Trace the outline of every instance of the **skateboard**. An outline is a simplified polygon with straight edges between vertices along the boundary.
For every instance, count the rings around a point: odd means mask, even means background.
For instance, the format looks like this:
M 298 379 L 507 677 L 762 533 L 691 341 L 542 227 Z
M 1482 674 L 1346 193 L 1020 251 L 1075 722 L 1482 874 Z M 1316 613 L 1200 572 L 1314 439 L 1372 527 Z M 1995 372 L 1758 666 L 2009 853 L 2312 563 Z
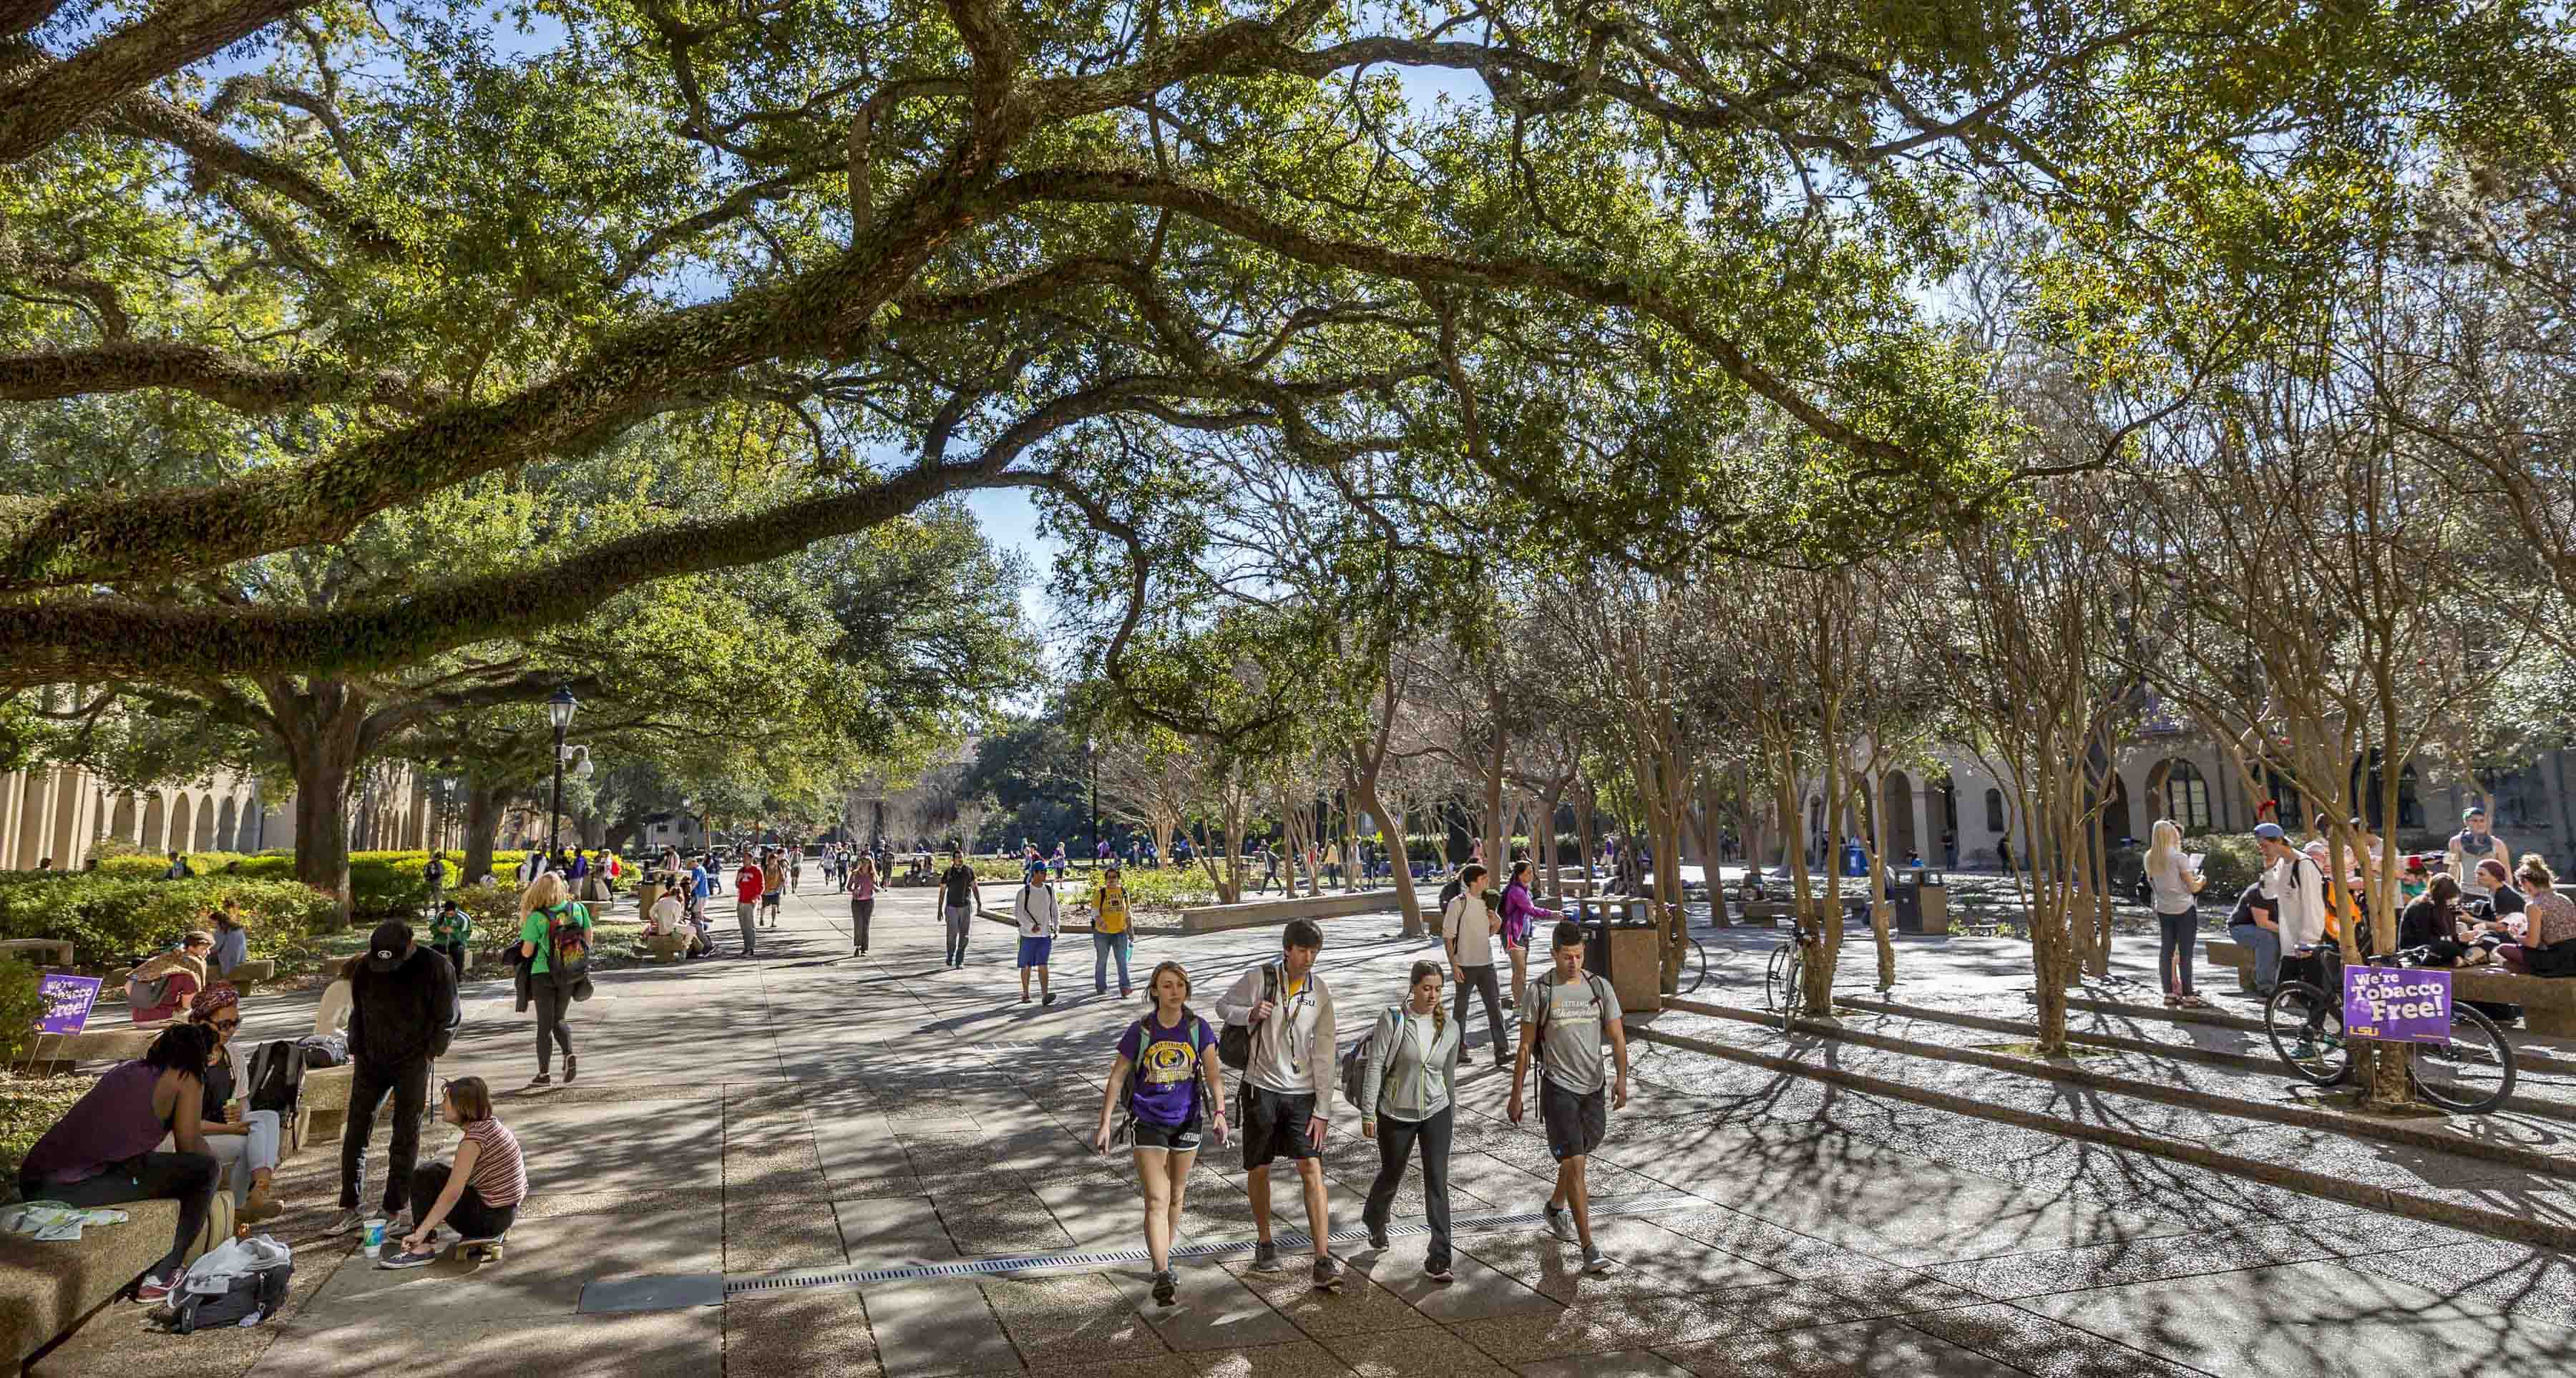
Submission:
M 506 1236 L 487 1240 L 461 1241 L 456 1248 L 459 1260 L 476 1265 L 502 1262 L 505 1255 Z

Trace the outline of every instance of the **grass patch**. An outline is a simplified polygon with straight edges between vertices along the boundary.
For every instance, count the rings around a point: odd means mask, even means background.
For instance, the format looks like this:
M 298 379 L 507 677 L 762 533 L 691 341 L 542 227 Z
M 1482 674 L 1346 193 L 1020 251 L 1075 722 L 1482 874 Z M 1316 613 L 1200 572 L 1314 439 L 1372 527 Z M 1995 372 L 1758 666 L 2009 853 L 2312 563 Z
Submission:
M 1971 1045 L 1978 1050 L 2036 1059 L 2041 1059 L 2039 1045 L 2032 1041 Z M 2122 1055 L 2122 1050 L 2089 1045 L 2070 1043 L 2061 1056 L 2075 1059 L 2114 1058 Z
M 81 1075 L 31 1076 L 0 1072 L 0 1192 L 6 1192 L 6 1200 L 15 1200 L 18 1165 L 35 1144 L 90 1087 L 96 1078 Z

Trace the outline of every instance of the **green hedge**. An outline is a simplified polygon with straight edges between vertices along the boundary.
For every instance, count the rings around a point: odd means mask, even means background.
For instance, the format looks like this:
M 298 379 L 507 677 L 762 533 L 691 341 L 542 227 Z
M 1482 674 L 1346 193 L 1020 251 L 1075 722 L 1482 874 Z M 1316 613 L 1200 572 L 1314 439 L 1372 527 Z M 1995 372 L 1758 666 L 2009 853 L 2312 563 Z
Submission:
M 189 929 L 207 927 L 206 913 L 237 897 L 250 921 L 249 946 L 254 956 L 271 957 L 293 949 L 311 936 L 340 926 L 336 905 L 330 896 L 298 882 L 230 877 L 173 882 L 139 880 L 102 874 L 38 875 L 24 872 L 0 876 L 0 938 L 70 939 L 83 966 L 102 967 L 122 956 L 164 949 Z
M 350 854 L 350 878 L 354 915 L 368 919 L 416 914 L 427 901 L 427 887 L 423 875 L 428 855 L 427 851 L 364 851 Z M 199 880 L 244 881 L 250 880 L 293 881 L 294 857 L 273 852 L 250 856 L 228 853 L 185 853 Z M 167 857 L 131 855 L 104 859 L 96 875 L 157 882 L 167 868 Z M 505 877 L 526 857 L 526 851 L 495 851 L 492 864 L 496 873 Z M 461 851 L 446 853 L 449 887 L 461 884 Z
M 44 1002 L 39 994 L 38 969 L 33 964 L 13 959 L 0 958 L 0 1066 L 14 1061 L 33 1040 L 35 1027 L 45 1013 Z

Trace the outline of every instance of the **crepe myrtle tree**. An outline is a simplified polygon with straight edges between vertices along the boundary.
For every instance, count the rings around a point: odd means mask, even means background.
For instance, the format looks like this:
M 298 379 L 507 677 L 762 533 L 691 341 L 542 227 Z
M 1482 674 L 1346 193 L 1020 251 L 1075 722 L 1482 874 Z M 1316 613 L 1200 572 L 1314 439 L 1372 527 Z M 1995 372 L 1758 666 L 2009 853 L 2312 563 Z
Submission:
M 1978 513 L 2025 475 L 1970 357 L 1927 324 L 1916 282 L 1953 264 L 1971 233 L 1953 208 L 1981 200 L 2044 208 L 2059 231 L 2047 287 L 2059 326 L 2107 352 L 2159 330 L 2255 329 L 2262 299 L 2305 271 L 2278 231 L 2325 239 L 2374 213 L 2368 178 L 2422 135 L 2529 138 L 2567 83 L 2544 16 L 2524 11 L 2223 5 L 2177 25 L 2153 2 L 1715 10 L 1693 3 L 1341 8 L 1315 0 L 1160 3 L 566 0 L 543 7 L 562 37 L 505 52 L 482 5 L 209 0 L 57 5 L 0 5 L 0 400 L 103 450 L 155 410 L 130 482 L 22 492 L 0 502 L 0 675 L 15 683 L 381 673 L 584 618 L 636 583 L 772 559 L 821 538 L 878 528 L 947 495 L 1007 486 L 1085 497 L 1124 483 L 1107 427 L 1263 434 L 1269 456 L 1381 512 L 1420 512 L 1465 486 L 1509 489 L 1571 542 L 1665 569 L 1713 546 L 1743 555 L 1871 548 L 1926 520 Z M 241 562 L 317 548 L 476 479 L 595 452 L 651 419 L 759 436 L 742 460 L 771 482 L 757 510 L 653 514 L 646 528 L 563 542 L 521 568 L 456 570 L 427 559 L 409 587 L 324 608 L 240 607 L 189 592 Z M 1472 73 L 1482 93 L 1442 105 L 1407 104 L 1399 70 Z M 1352 482 L 1363 457 L 1400 455 L 1378 488 Z M 1139 673 L 1121 644 L 1103 668 L 1113 681 Z M 2254 309 L 2200 309 L 2222 287 Z

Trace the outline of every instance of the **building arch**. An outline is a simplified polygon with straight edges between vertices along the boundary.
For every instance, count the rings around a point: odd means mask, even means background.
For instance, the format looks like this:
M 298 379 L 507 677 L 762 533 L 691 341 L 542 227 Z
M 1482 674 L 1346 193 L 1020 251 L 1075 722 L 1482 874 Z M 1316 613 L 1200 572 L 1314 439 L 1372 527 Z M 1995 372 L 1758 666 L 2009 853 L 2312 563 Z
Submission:
M 233 843 L 237 831 L 239 803 L 234 797 L 228 793 L 222 800 L 216 814 L 212 843 L 206 850 L 234 850 Z
M 259 850 L 262 809 L 256 794 L 244 797 L 232 843 L 231 849 L 247 855 Z
M 2159 762 L 2149 773 L 2146 786 L 2151 808 L 2161 817 L 2174 819 L 2186 836 L 2206 835 L 2216 826 L 2210 783 L 2193 762 L 2183 757 L 2171 757 Z
M 170 821 L 165 850 L 185 851 L 190 849 L 195 817 L 195 807 L 191 796 L 183 790 L 174 793 L 169 815 Z
M 1901 864 L 1904 858 L 1920 851 L 1921 842 L 1917 835 L 1914 787 L 1908 773 L 1896 769 L 1884 775 L 1882 791 L 1887 824 L 1889 855 L 1886 859 L 1889 864 Z
M 113 811 L 110 835 L 122 841 L 135 842 L 138 838 L 138 823 L 136 797 L 132 792 L 123 792 L 118 797 Z
M 138 846 L 148 851 L 159 852 L 165 849 L 167 806 L 160 792 L 155 791 L 146 795 L 141 830 L 136 839 Z
M 196 824 L 193 844 L 191 850 L 199 852 L 214 851 L 216 846 L 216 814 L 213 798 L 210 794 L 199 799 L 196 808 Z
M 74 860 L 82 835 L 77 827 L 79 810 L 85 795 L 83 772 L 66 769 L 57 773 L 53 824 L 48 854 L 55 859 L 57 867 L 68 870 L 79 869 Z

